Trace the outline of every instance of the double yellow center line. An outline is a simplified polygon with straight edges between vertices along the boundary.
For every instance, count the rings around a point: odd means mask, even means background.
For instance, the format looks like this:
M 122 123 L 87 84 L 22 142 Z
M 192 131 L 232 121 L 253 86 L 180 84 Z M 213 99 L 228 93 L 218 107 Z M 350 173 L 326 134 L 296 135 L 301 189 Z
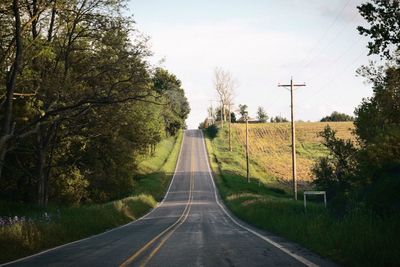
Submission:
M 163 245 L 181 225 L 185 222 L 189 215 L 193 199 L 194 183 L 194 170 L 193 149 L 193 144 L 194 142 L 192 138 L 191 145 L 191 160 L 190 183 L 190 187 L 188 200 L 186 204 L 185 208 L 180 218 L 167 228 L 151 240 L 149 241 L 121 264 L 120 266 L 123 267 L 127 266 L 132 263 L 136 260 L 146 251 L 154 244 L 158 241 L 159 242 L 147 255 L 143 260 L 139 266 L 146 266 L 148 263 L 160 249 Z

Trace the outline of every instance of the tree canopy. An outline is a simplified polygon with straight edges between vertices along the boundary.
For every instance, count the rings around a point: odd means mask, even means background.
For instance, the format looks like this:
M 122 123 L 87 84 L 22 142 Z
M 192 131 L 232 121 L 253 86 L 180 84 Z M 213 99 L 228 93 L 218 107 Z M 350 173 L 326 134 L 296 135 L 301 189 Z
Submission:
M 136 166 L 141 156 L 154 150 L 155 145 L 166 135 L 173 135 L 184 126 L 190 108 L 180 81 L 172 74 L 161 68 L 152 69 L 146 59 L 151 53 L 147 45 L 147 39 L 138 31 L 132 18 L 122 15 L 126 2 L 122 0 L 33 1 L 5 0 L 0 3 L 0 120 L 1 127 L 0 140 L 0 198 L 46 205 L 49 200 L 67 204 L 93 201 L 101 202 L 127 195 L 135 185 Z
M 320 121 L 323 122 L 330 122 L 349 121 L 353 121 L 354 119 L 353 117 L 344 113 L 340 113 L 336 111 L 333 111 L 331 115 L 323 117 Z
M 343 211 L 356 202 L 360 206 L 365 205 L 378 214 L 395 214 L 399 212 L 400 202 L 398 192 L 400 188 L 400 76 L 399 34 L 400 10 L 398 1 L 373 0 L 359 6 L 360 14 L 368 21 L 370 27 L 358 27 L 360 34 L 369 36 L 372 40 L 368 45 L 369 54 L 379 54 L 385 64 L 378 67 L 374 64 L 368 67 L 364 67 L 360 73 L 372 84 L 373 92 L 372 97 L 364 99 L 356 109 L 354 123 L 357 144 L 336 137 L 334 132 L 328 128 L 322 134 L 330 155 L 322 158 L 316 165 L 314 169 L 316 176 L 315 184 L 329 191 L 334 198 L 334 202 L 339 203 L 338 210 Z

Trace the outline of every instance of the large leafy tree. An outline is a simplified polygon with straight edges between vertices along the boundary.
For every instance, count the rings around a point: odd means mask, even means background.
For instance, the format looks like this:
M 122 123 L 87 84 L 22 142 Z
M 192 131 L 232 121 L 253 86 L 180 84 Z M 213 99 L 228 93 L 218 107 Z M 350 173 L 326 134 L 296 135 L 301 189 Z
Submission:
M 5 0 L 0 3 L 0 98 L 0 185 L 6 189 L 2 194 L 12 198 L 21 198 L 28 201 L 35 197 L 40 205 L 46 205 L 49 197 L 59 195 L 72 201 L 80 201 L 85 198 L 104 200 L 117 197 L 132 188 L 132 172 L 135 168 L 135 158 L 141 153 L 145 153 L 162 138 L 161 130 L 165 123 L 159 119 L 165 109 L 161 108 L 168 98 L 174 115 L 179 117 L 179 129 L 190 110 L 183 91 L 179 86 L 167 92 L 157 91 L 152 84 L 152 75 L 145 58 L 149 55 L 145 38 L 140 37 L 131 18 L 121 15 L 126 1 L 90 0 L 65 1 L 61 0 Z M 37 190 L 25 189 L 36 186 Z M 60 194 L 62 190 L 71 194 Z M 26 192 L 23 196 L 17 192 Z M 75 188 L 67 185 L 76 184 Z M 67 182 L 69 176 L 73 181 Z
M 344 190 L 337 186 L 344 180 L 351 185 L 353 193 L 357 192 L 368 205 L 376 211 L 381 213 L 392 212 L 398 212 L 400 205 L 400 199 L 397 194 L 400 189 L 400 89 L 400 62 L 399 58 L 400 44 L 400 6 L 398 1 L 374 0 L 363 4 L 359 7 L 360 13 L 371 27 L 358 27 L 359 32 L 372 38 L 368 45 L 370 54 L 378 54 L 386 65 L 377 67 L 373 64 L 368 67 L 361 68 L 360 73 L 364 75 L 373 86 L 373 96 L 364 100 L 355 111 L 355 132 L 358 143 L 358 149 L 343 149 L 345 141 L 339 140 L 331 146 L 327 146 L 332 156 L 336 155 L 337 159 L 342 158 L 342 164 L 337 164 L 333 161 L 325 158 L 320 161 L 314 170 L 317 177 L 316 183 L 320 185 L 325 181 L 329 181 L 331 185 L 325 184 L 326 188 L 335 188 L 332 184 L 336 186 L 336 192 L 343 194 Z M 339 180 L 334 178 L 341 172 L 345 174 L 343 178 Z M 329 141 L 330 135 L 324 135 L 325 141 Z M 347 152 L 351 153 L 346 157 Z M 357 182 L 350 183 L 352 180 Z
M 175 75 L 170 73 L 166 70 L 162 68 L 157 68 L 153 76 L 152 80 L 155 91 L 161 95 L 164 106 L 163 110 L 162 115 L 164 119 L 165 126 L 165 130 L 166 134 L 171 135 L 175 135 L 177 131 L 185 126 L 185 121 L 190 111 L 189 103 L 184 93 L 181 82 Z

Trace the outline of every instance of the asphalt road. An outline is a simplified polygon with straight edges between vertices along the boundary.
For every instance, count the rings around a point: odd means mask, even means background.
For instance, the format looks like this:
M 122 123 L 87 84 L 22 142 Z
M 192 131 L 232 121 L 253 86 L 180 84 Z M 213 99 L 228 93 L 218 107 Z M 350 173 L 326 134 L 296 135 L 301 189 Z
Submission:
M 265 232 L 257 230 L 233 217 L 221 203 L 218 197 L 210 170 L 202 133 L 197 130 L 190 130 L 185 132 L 184 138 L 175 174 L 167 194 L 162 203 L 148 214 L 139 220 L 99 235 L 75 242 L 11 263 L 9 266 L 188 266 L 329 266 L 333 264 L 294 244 Z

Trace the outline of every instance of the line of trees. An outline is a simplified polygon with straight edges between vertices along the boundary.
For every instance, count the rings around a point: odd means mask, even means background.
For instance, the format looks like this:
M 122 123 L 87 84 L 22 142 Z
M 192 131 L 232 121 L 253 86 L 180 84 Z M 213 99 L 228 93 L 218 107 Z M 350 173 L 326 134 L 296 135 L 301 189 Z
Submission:
M 354 118 L 351 116 L 344 113 L 340 113 L 336 111 L 335 111 L 331 113 L 333 114 L 324 117 L 319 121 L 324 122 L 332 122 L 349 121 L 354 121 Z
M 166 135 L 174 135 L 183 126 L 190 109 L 180 82 L 174 75 L 161 68 L 152 69 L 145 59 L 151 54 L 146 43 L 147 39 L 136 29 L 133 19 L 122 15 L 126 1 L 88 0 L 65 1 L 59 0 L 5 0 L 0 2 L 0 101 L 0 199 L 40 204 L 45 207 L 50 200 L 67 204 L 86 202 L 102 202 L 128 195 L 133 190 L 136 167 L 139 157 L 150 150 Z
M 370 37 L 371 40 L 368 45 L 370 55 L 379 55 L 384 61 L 384 66 L 374 62 L 369 66 L 364 66 L 359 69 L 359 73 L 365 77 L 372 84 L 373 96 L 364 100 L 356 109 L 355 128 L 356 141 L 344 140 L 336 137 L 335 131 L 328 127 L 321 133 L 330 156 L 322 158 L 314 167 L 314 172 L 316 176 L 315 184 L 320 188 L 328 191 L 328 195 L 332 200 L 332 207 L 340 214 L 358 208 L 366 207 L 381 215 L 396 214 L 400 211 L 400 198 L 398 193 L 400 189 L 400 58 L 400 26 L 399 22 L 400 6 L 399 1 L 387 1 L 373 0 L 359 6 L 360 14 L 366 19 L 370 27 L 358 27 L 360 34 Z

